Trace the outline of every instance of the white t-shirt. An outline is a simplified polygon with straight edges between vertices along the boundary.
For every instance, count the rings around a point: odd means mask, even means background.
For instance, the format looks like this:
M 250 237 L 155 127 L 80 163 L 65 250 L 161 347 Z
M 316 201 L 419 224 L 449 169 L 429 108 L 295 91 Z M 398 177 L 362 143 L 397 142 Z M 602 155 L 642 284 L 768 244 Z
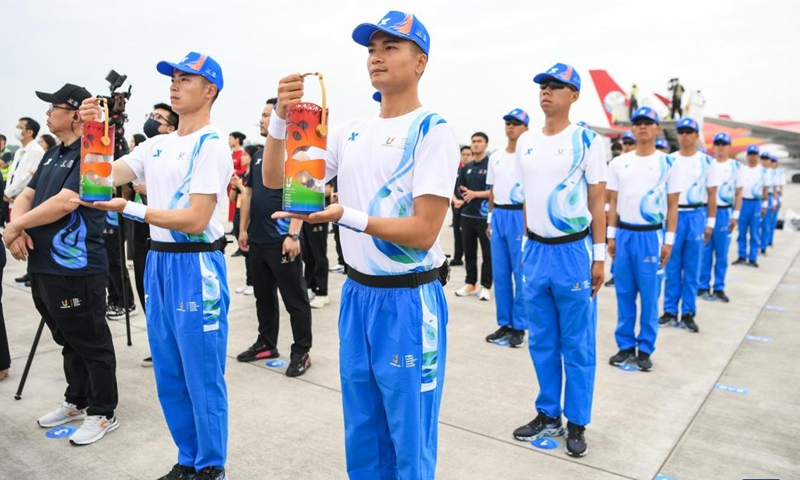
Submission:
M 433 195 L 450 199 L 453 192 L 453 184 L 460 158 L 459 146 L 452 127 L 438 115 L 420 108 L 402 116 L 388 119 L 377 117 L 352 121 L 333 131 L 329 137 L 326 157 L 327 181 L 337 176 L 340 203 L 375 217 L 408 217 L 414 214 L 414 198 L 424 195 Z M 344 259 L 349 266 L 360 272 L 371 275 L 398 275 L 429 270 L 441 266 L 445 258 L 438 239 L 428 252 L 396 244 L 343 227 L 340 231 Z
M 735 191 L 737 187 L 736 183 L 738 172 L 742 165 L 739 161 L 729 159 L 724 162 L 714 161 L 711 167 L 716 169 L 722 181 L 719 186 L 717 192 L 717 206 L 720 207 L 733 205 L 735 198 Z
M 753 167 L 746 165 L 739 169 L 739 176 L 737 180 L 737 187 L 742 187 L 742 195 L 744 199 L 753 200 L 763 200 L 763 189 L 765 185 L 766 169 L 760 165 Z
M 176 132 L 151 138 L 137 147 L 128 155 L 122 158 L 135 174 L 137 183 L 146 182 L 148 205 L 156 209 L 175 210 L 188 208 L 191 194 L 217 194 L 216 209 L 203 233 L 196 235 L 162 228 L 154 225 L 149 226 L 153 241 L 183 243 L 212 243 L 224 235 L 224 228 L 218 218 L 222 212 L 228 212 L 227 187 L 233 174 L 233 165 L 226 139 L 215 126 L 207 126 L 189 135 L 179 136 Z
M 778 181 L 777 185 L 781 186 L 785 186 L 786 185 L 786 181 L 785 170 L 781 169 L 776 170 Z
M 714 159 L 706 154 L 699 151 L 688 157 L 681 155 L 678 151 L 670 154 L 675 160 L 672 176 L 678 183 L 680 189 L 679 206 L 692 206 L 706 204 L 708 199 L 707 188 L 718 187 L 721 181 L 719 171 L 712 167 Z
M 555 238 L 581 232 L 590 226 L 592 218 L 588 203 L 588 186 L 606 182 L 608 168 L 606 163 L 605 148 L 599 136 L 594 132 L 575 125 L 570 125 L 559 134 L 548 136 L 538 130 L 525 132 L 519 137 L 515 154 L 515 178 L 522 179 L 526 211 L 526 227 L 535 234 L 545 238 Z
M 515 175 L 516 171 L 515 162 L 515 153 L 509 153 L 504 149 L 495 152 L 490 156 L 486 180 L 487 186 L 491 185 L 493 191 L 494 203 L 498 205 L 520 205 L 524 202 L 524 197 L 521 184 L 521 179 Z
M 38 141 L 32 140 L 25 146 L 21 147 L 15 152 L 14 157 L 13 164 L 5 186 L 4 195 L 8 197 L 15 197 L 21 194 L 30 181 L 38 167 L 45 153 Z
M 674 166 L 675 161 L 673 157 L 658 151 L 646 157 L 640 157 L 633 151 L 617 157 L 616 161 L 610 166 L 607 189 L 618 192 L 617 199 L 617 211 L 620 222 L 632 225 L 654 225 L 663 223 L 666 219 L 668 207 L 668 194 L 680 193 L 681 183 L 676 173 L 678 168 Z

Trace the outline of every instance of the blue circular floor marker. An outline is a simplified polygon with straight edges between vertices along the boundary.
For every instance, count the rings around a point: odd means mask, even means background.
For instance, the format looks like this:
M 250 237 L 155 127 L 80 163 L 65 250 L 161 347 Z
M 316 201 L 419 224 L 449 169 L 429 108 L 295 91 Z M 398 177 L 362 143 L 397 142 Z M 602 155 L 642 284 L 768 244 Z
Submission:
M 551 438 L 545 438 L 541 438 L 530 442 L 533 446 L 540 449 L 549 450 L 557 448 L 559 445 L 558 441 Z
M 71 426 L 59 426 L 47 430 L 45 434 L 47 438 L 54 439 L 58 439 L 67 437 L 72 435 L 77 429 Z
M 618 368 L 624 371 L 636 371 L 638 370 L 638 366 L 626 363 L 625 363 L 618 365 Z
M 266 366 L 272 368 L 278 368 L 286 366 L 286 362 L 282 360 L 271 360 L 266 362 Z

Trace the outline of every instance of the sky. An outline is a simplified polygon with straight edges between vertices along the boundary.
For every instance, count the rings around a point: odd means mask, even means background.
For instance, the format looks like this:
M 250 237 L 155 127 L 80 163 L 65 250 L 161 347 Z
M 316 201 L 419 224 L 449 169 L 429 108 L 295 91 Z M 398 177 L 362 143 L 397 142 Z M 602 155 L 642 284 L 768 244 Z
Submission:
M 678 0 L 665 2 L 615 0 L 595 1 L 561 0 L 555 2 L 446 0 L 380 2 L 361 0 L 271 2 L 252 0 L 139 0 L 135 2 L 83 0 L 27 0 L 5 4 L 0 60 L 4 98 L 0 107 L 0 129 L 13 145 L 14 128 L 22 115 L 31 117 L 45 125 L 47 105 L 36 97 L 34 91 L 54 92 L 66 82 L 85 86 L 92 94 L 108 94 L 105 78 L 111 68 L 128 76 L 133 89 L 127 112 L 126 138 L 141 132 L 144 118 L 154 104 L 168 99 L 169 78 L 155 72 L 158 60 L 178 61 L 191 50 L 213 56 L 222 66 L 225 85 L 212 111 L 212 122 L 225 132 L 242 131 L 252 140 L 261 142 L 256 124 L 266 99 L 275 95 L 278 80 L 289 73 L 319 71 L 325 75 L 331 126 L 352 118 L 378 114 L 366 67 L 367 50 L 350 39 L 356 24 L 378 22 L 389 9 L 415 13 L 430 32 L 431 48 L 428 66 L 419 86 L 422 103 L 452 124 L 462 144 L 476 131 L 488 132 L 491 150 L 504 146 L 502 115 L 519 106 L 530 112 L 532 129 L 544 123 L 532 77 L 560 61 L 574 66 L 584 80 L 580 100 L 572 107 L 571 120 L 608 125 L 589 76 L 589 69 L 606 69 L 625 90 L 636 82 L 640 93 L 665 92 L 669 78 L 678 77 L 688 90 L 702 89 L 706 102 L 705 115 L 727 114 L 738 120 L 800 120 L 800 64 L 795 57 L 800 35 L 796 24 L 800 3 L 776 0 L 711 2 Z M 317 81 L 307 82 L 306 101 L 320 102 Z

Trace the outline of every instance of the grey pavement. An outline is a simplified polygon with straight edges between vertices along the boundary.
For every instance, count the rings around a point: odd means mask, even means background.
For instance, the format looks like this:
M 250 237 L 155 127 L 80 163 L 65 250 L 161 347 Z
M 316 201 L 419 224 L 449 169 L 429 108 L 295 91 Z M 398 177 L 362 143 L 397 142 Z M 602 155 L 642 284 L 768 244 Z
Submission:
M 671 327 L 661 328 L 652 372 L 625 371 L 608 365 L 607 359 L 617 351 L 613 335 L 616 322 L 616 303 L 613 288 L 602 288 L 599 303 L 597 375 L 592 422 L 586 432 L 590 453 L 582 459 L 572 459 L 563 452 L 564 438 L 556 438 L 559 447 L 548 451 L 513 439 L 511 431 L 535 417 L 536 379 L 528 351 L 486 344 L 484 337 L 496 328 L 493 303 L 453 295 L 463 282 L 464 268 L 455 266 L 447 291 L 450 313 L 447 371 L 441 416 L 437 478 L 447 480 L 488 479 L 674 479 L 679 480 L 765 478 L 800 479 L 800 382 L 800 233 L 777 231 L 774 246 L 759 262 L 762 268 L 731 266 L 728 272 L 730 304 L 699 301 L 699 335 Z M 167 472 L 176 461 L 176 449 L 167 430 L 155 391 L 152 370 L 139 365 L 148 352 L 144 315 L 132 317 L 132 346 L 126 346 L 124 322 L 110 322 L 117 354 L 120 401 L 117 415 L 122 427 L 94 445 L 74 448 L 65 438 L 51 440 L 35 420 L 57 406 L 65 388 L 60 352 L 45 328 L 22 399 L 16 402 L 14 396 L 39 319 L 27 289 L 13 283 L 24 271 L 24 265 L 9 258 L 3 279 L 3 303 L 13 359 L 11 377 L 0 383 L 0 479 L 155 479 Z M 338 363 L 337 313 L 344 275 L 330 273 L 331 305 L 313 312 L 314 344 L 311 369 L 299 379 L 286 378 L 283 368 L 269 368 L 262 362 L 240 364 L 234 357 L 256 340 L 255 298 L 232 293 L 227 378 L 230 403 L 229 475 L 233 479 L 346 479 Z M 244 283 L 243 259 L 229 258 L 229 285 L 232 289 Z M 284 310 L 279 347 L 286 361 L 292 337 Z M 786 205 L 800 212 L 800 185 L 787 186 Z M 452 250 L 452 230 L 444 226 L 441 241 L 446 251 Z M 336 259 L 331 235 L 328 258 Z

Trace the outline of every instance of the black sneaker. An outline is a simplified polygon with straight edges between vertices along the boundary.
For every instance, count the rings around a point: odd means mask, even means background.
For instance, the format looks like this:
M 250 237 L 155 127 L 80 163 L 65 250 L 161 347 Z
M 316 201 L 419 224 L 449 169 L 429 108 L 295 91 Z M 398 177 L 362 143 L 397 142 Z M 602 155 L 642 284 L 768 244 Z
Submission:
M 32 281 L 28 280 L 24 282 L 24 286 L 27 287 L 31 287 L 31 282 Z
M 287 377 L 297 377 L 303 375 L 311 365 L 310 357 L 308 353 L 303 354 L 292 354 L 290 363 L 285 373 Z
M 140 363 L 142 367 L 151 368 L 153 367 L 152 357 L 146 357 Z
M 510 335 L 513 330 L 510 326 L 501 326 L 500 328 L 491 334 L 486 336 L 486 341 L 492 343 L 498 342 L 499 341 Z
M 523 344 L 524 340 L 525 332 L 524 330 L 512 330 L 508 337 L 509 346 L 515 348 L 519 347 Z
M 717 291 L 715 290 L 712 296 L 720 300 L 725 303 L 727 303 L 730 301 L 726 294 L 722 291 Z
M 605 282 L 604 286 L 609 287 L 614 286 L 615 282 L 614 278 L 612 277 L 606 282 Z
M 21 277 L 18 277 L 13 280 L 17 283 L 25 283 L 30 281 L 30 275 L 27 273 Z
M 694 313 L 687 314 L 683 314 L 681 318 L 681 322 L 690 332 L 695 333 L 699 333 L 699 328 L 694 320 Z
M 741 257 L 737 258 L 733 263 L 732 261 L 732 265 L 737 265 L 746 264 L 747 262 L 747 260 L 745 258 Z
M 760 265 L 756 262 L 758 261 L 751 260 L 749 261 L 748 261 L 747 265 L 754 268 L 758 268 L 759 266 Z
M 576 457 L 584 457 L 588 452 L 588 448 L 584 437 L 585 427 L 568 422 L 567 423 L 567 439 L 565 447 L 565 451 L 569 456 Z
M 563 435 L 564 431 L 560 415 L 556 418 L 552 418 L 543 413 L 539 412 L 536 418 L 527 424 L 516 429 L 513 433 L 514 438 L 520 441 L 533 441 L 545 437 L 554 437 Z
M 767 254 L 767 250 L 765 249 L 761 249 L 760 251 L 762 255 L 766 255 Z
M 630 359 L 635 357 L 636 353 L 635 349 L 631 348 L 633 349 L 620 350 L 617 354 L 613 356 L 609 359 L 609 363 L 614 366 L 617 366 L 624 363 Z
M 124 319 L 126 315 L 126 311 L 123 307 L 115 306 L 115 311 L 112 313 L 107 312 L 107 318 L 110 320 L 119 320 Z M 128 315 L 132 317 L 138 315 L 135 304 L 132 304 L 128 309 Z
M 462 260 L 457 259 L 449 262 L 449 265 L 452 266 L 463 266 L 464 264 Z
M 176 464 L 168 474 L 164 476 L 159 478 L 158 480 L 194 480 L 196 477 L 196 470 L 192 467 L 188 467 Z
M 672 313 L 667 313 L 665 312 L 659 319 L 658 324 L 659 322 L 659 326 L 674 324 L 677 320 L 677 315 L 676 315 Z
M 707 289 L 699 289 L 697 293 L 697 296 L 700 297 L 706 296 L 709 294 L 709 290 Z
M 258 341 L 236 357 L 237 361 L 242 362 L 249 362 L 264 359 L 270 359 L 279 357 L 279 353 L 277 349 L 273 348 L 270 348 L 266 342 Z
M 226 472 L 224 468 L 210 467 L 206 467 L 197 472 L 197 474 L 194 478 L 194 480 L 227 480 Z
M 650 355 L 644 352 L 640 351 L 639 350 L 637 358 L 637 364 L 640 371 L 648 372 L 652 369 L 653 365 L 652 361 L 650 359 Z
M 108 320 L 118 319 L 120 314 L 124 316 L 124 312 L 121 307 L 114 304 L 107 304 L 106 317 Z

